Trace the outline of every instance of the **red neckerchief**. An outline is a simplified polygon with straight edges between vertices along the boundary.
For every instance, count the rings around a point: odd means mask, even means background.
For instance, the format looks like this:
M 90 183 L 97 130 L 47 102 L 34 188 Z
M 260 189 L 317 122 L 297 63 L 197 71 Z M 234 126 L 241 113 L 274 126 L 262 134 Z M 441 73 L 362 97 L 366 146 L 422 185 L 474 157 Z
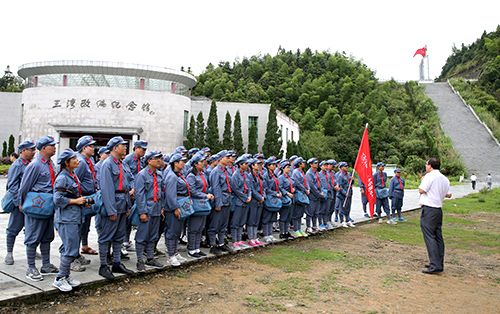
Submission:
M 335 186 L 335 179 L 333 171 L 330 170 L 329 173 L 330 171 L 332 186 Z
M 248 190 L 246 183 L 246 174 L 241 170 L 240 169 L 240 173 L 243 177 L 244 191 L 243 193 L 246 194 Z
M 77 177 L 73 172 L 69 172 L 69 174 L 73 179 L 76 182 L 79 194 L 80 195 L 82 195 L 82 191 L 81 188 L 80 183 Z
M 178 174 L 178 176 L 185 182 L 188 193 L 188 196 L 191 197 L 190 188 L 190 187 L 187 181 L 184 177 L 180 171 Z
M 379 172 L 379 176 L 381 180 L 382 184 L 383 189 L 385 186 L 385 184 L 383 172 Z
M 303 170 L 301 169 L 298 170 L 301 172 L 301 173 L 303 177 L 304 188 L 307 189 L 308 187 L 307 181 Z
M 229 177 L 228 177 L 226 169 L 221 164 L 221 168 L 224 173 L 225 177 L 228 190 L 229 193 L 233 192 L 232 191 L 230 186 Z
M 260 176 L 258 171 L 256 172 L 254 172 L 254 178 L 256 177 L 259 183 L 259 194 L 262 195 L 263 195 L 263 184 Z
M 403 189 L 403 185 L 402 180 L 398 177 L 396 177 L 399 182 L 400 188 L 402 191 Z
M 88 164 L 89 168 L 90 169 L 94 180 L 96 180 L 96 173 L 92 162 L 90 158 L 85 158 L 86 163 Z
M 327 170 L 321 170 L 321 172 L 324 176 L 328 185 L 330 185 L 330 183 L 328 181 L 328 177 Z
M 207 182 L 206 179 L 205 179 L 202 171 L 199 171 L 199 174 L 202 181 L 203 186 L 202 188 L 202 192 L 205 193 L 206 193 L 207 186 Z
M 158 202 L 158 188 L 157 175 L 156 170 L 152 170 L 150 167 L 148 170 L 148 172 L 152 175 L 153 179 L 153 200 L 155 203 Z
M 284 173 L 285 179 L 286 177 L 289 182 L 290 189 L 290 193 L 292 193 L 292 195 L 295 191 L 291 178 L 286 174 L 285 175 Z
M 137 161 L 137 173 L 139 173 L 141 169 L 140 159 L 141 158 L 134 155 L 134 160 Z
M 118 165 L 119 169 L 118 185 L 118 190 L 122 190 L 123 188 L 123 169 L 121 161 L 113 157 L 113 161 Z
M 319 177 L 317 169 L 316 171 L 313 171 L 314 175 L 315 175 L 315 179 L 317 187 L 317 188 L 321 188 L 321 183 Z
M 269 172 L 271 176 L 275 183 L 276 192 L 279 192 L 279 182 L 274 175 L 273 171 L 269 171 L 268 169 L 268 174 Z
M 42 157 L 41 160 L 44 163 L 48 163 L 49 169 L 51 180 L 52 187 L 54 187 L 55 179 L 55 175 L 54 170 L 52 164 L 53 163 L 49 160 L 44 160 L 46 159 Z

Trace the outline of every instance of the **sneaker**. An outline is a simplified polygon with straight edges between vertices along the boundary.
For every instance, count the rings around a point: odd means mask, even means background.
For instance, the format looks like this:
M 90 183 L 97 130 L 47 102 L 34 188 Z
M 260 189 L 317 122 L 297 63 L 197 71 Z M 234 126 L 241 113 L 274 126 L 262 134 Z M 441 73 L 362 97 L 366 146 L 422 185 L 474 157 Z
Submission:
M 326 231 L 327 229 L 327 225 L 323 224 L 322 223 L 319 227 L 320 231 Z
M 77 259 L 77 261 L 78 259 L 81 265 L 89 265 L 91 262 L 91 260 L 86 258 L 82 255 L 80 255 Z
M 188 260 L 182 256 L 178 253 L 177 253 L 174 255 L 178 261 L 182 263 L 182 262 L 186 262 Z
M 128 256 L 129 253 L 128 252 L 126 248 L 126 246 L 122 245 L 121 250 L 121 255 L 124 256 Z
M 132 241 L 128 241 L 130 242 L 126 245 L 125 246 L 126 251 L 129 252 L 135 252 L 135 248 Z
M 349 227 L 353 228 L 356 226 L 352 223 L 354 222 L 349 221 L 347 224 Z
M 405 222 L 408 220 L 406 219 L 405 218 L 401 216 L 402 217 L 398 218 L 398 221 L 401 222 Z
M 378 218 L 378 222 L 379 224 L 383 223 L 383 219 L 382 218 Z
M 168 261 L 171 266 L 176 267 L 180 266 L 181 264 L 178 260 L 175 255 L 173 256 L 171 256 Z
M 154 259 L 148 259 L 145 264 L 148 266 L 154 267 L 157 268 L 163 268 L 164 266 L 164 265 L 160 263 L 157 259 L 153 258 Z
M 109 280 L 113 280 L 115 277 L 112 273 L 107 265 L 101 265 L 99 269 L 99 275 Z
M 370 218 L 369 214 L 367 212 L 366 214 L 365 212 L 364 217 L 369 218 Z
M 299 230 L 303 238 L 304 237 L 308 237 L 309 235 L 303 230 Z
M 184 235 L 184 236 L 180 238 L 179 242 L 182 244 L 184 244 L 184 245 L 188 243 L 187 235 Z
M 210 249 L 209 253 L 213 254 L 217 256 L 219 256 L 223 255 L 223 251 L 218 248 L 220 247 L 216 246 L 212 246 Z
M 81 282 L 79 280 L 72 278 L 74 277 L 68 276 L 67 275 L 66 280 L 71 287 L 73 288 L 77 287 L 81 285 Z
M 271 236 L 265 236 L 263 239 L 265 244 L 271 244 L 273 242 L 271 238 L 269 237 Z
M 394 217 L 390 219 L 393 221 L 397 221 L 397 219 L 398 218 Z
M 239 244 L 240 248 L 243 249 L 247 249 L 251 247 L 247 245 L 244 241 L 240 241 Z
M 198 252 L 193 252 L 195 253 L 188 252 L 188 255 L 194 258 L 199 258 L 201 257 Z
M 284 235 L 286 235 L 286 240 L 292 240 L 296 238 L 289 232 L 288 232 Z
M 43 266 L 42 265 L 40 272 L 43 274 L 57 274 L 59 271 L 59 269 L 55 266 L 52 264 L 48 264 Z
M 256 240 L 250 240 L 247 242 L 247 246 L 248 245 L 251 247 L 255 247 L 260 246 L 254 241 Z
M 280 241 L 275 237 L 272 235 L 270 236 L 273 243 L 276 243 Z
M 342 222 L 342 227 L 345 228 L 349 228 L 348 224 L 346 222 Z
M 235 252 L 236 251 L 241 249 L 239 243 L 240 242 L 236 242 L 232 243 L 232 248 Z
M 43 280 L 43 278 L 39 271 L 35 268 L 30 268 L 32 267 L 28 268 L 26 274 L 26 278 L 31 280 L 34 281 L 39 281 Z
M 391 219 L 388 219 L 386 223 L 389 224 L 393 225 L 397 224 L 397 222 Z
M 78 272 L 82 272 L 86 270 L 86 267 L 82 265 L 78 258 L 71 263 L 70 267 L 71 271 Z
M 331 223 L 333 222 L 328 222 L 327 225 L 327 230 L 333 230 L 334 228 L 333 224 Z
M 52 285 L 58 289 L 63 292 L 68 292 L 72 290 L 72 286 L 68 283 L 65 277 L 63 277 L 59 279 L 60 280 L 55 279 Z
M 313 234 L 313 229 L 311 227 L 307 227 L 305 231 L 305 232 L 309 234 Z
M 232 248 L 230 247 L 226 244 L 225 244 L 221 246 L 219 246 L 219 249 L 224 252 L 232 252 Z
M 6 265 L 13 265 L 14 263 L 13 254 L 12 252 L 8 252 L 6 256 L 4 261 Z
M 123 263 L 118 263 L 116 264 L 114 263 L 111 269 L 112 272 L 115 273 L 120 273 L 130 275 L 134 274 L 134 271 L 127 269 Z
M 136 266 L 138 272 L 145 272 L 146 270 L 146 268 L 144 260 L 141 259 L 137 261 Z

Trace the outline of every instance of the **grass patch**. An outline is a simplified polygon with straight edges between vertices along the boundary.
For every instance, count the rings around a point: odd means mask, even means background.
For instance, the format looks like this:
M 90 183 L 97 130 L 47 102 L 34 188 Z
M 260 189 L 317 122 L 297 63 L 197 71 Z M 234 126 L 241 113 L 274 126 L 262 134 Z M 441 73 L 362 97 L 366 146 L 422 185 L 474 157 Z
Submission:
M 274 282 L 269 292 L 271 297 L 281 297 L 289 299 L 301 298 L 314 299 L 316 296 L 316 292 L 313 283 L 310 281 L 302 278 L 296 277 L 292 277 L 283 280 L 279 280 Z
M 4 175 L 7 174 L 9 169 L 11 165 L 9 164 L 1 164 L 0 167 L 0 174 Z
M 339 262 L 352 269 L 359 268 L 367 265 L 367 261 L 362 258 L 348 255 L 347 253 L 315 248 L 306 250 L 293 247 L 283 247 L 285 246 L 273 248 L 267 252 L 258 255 L 254 257 L 256 262 L 278 268 L 285 272 L 301 272 L 310 270 L 314 266 L 316 266 L 316 261 L 328 261 Z
M 500 189 L 494 189 L 494 190 L 482 193 L 481 192 L 479 197 L 475 194 L 459 199 L 447 201 L 444 206 L 443 231 L 443 236 L 445 240 L 445 245 L 448 247 L 473 251 L 483 254 L 495 254 L 500 253 L 500 232 L 482 221 L 475 220 L 476 214 L 481 213 L 481 218 L 490 220 L 494 222 L 499 220 L 500 207 L 498 200 L 500 197 Z M 392 241 L 404 244 L 424 246 L 423 237 L 420 228 L 420 223 L 418 214 L 413 213 L 408 216 L 408 221 L 404 223 L 400 223 L 396 226 L 383 224 L 372 228 L 367 228 L 362 232 L 367 232 L 381 240 Z
M 249 296 L 245 298 L 245 306 L 249 307 L 256 311 L 257 312 L 277 312 L 286 311 L 286 309 L 283 305 L 272 303 L 269 302 L 259 297 L 253 296 Z
M 383 285 L 386 287 L 392 286 L 399 283 L 405 282 L 409 282 L 410 280 L 411 279 L 407 276 L 403 276 L 395 274 L 386 274 L 383 278 Z

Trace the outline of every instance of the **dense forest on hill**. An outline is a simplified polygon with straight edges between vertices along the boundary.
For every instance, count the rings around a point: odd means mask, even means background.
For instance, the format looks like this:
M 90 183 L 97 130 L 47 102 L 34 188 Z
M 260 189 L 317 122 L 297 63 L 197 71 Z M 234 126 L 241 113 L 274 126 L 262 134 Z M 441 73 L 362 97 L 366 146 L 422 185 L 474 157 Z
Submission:
M 458 91 L 467 103 L 472 106 L 482 121 L 486 123 L 492 131 L 496 138 L 500 140 L 500 24 L 495 31 L 489 33 L 483 32 L 482 36 L 470 45 L 462 45 L 460 49 L 453 47 L 452 52 L 442 70 L 439 80 L 444 80 L 449 79 L 454 88 Z
M 392 81 L 380 83 L 375 77 L 374 72 L 361 62 L 344 54 L 306 50 L 288 51 L 280 47 L 276 55 L 253 56 L 232 62 L 221 62 L 216 66 L 209 64 L 204 72 L 200 74 L 193 95 L 206 96 L 217 101 L 232 101 L 270 103 L 299 123 L 301 130 L 301 139 L 298 145 L 291 145 L 291 150 L 306 157 L 331 158 L 354 162 L 365 124 L 369 123 L 372 158 L 374 162 L 381 160 L 403 166 L 410 172 L 421 172 L 426 158 L 430 156 L 438 156 L 444 161 L 443 170 L 448 174 L 457 175 L 463 173 L 464 168 L 449 139 L 445 136 L 440 128 L 436 109 L 431 100 L 425 96 L 423 89 L 414 82 L 403 84 Z
M 470 45 L 461 44 L 461 48 L 453 47 L 452 52 L 442 69 L 442 72 L 438 80 L 444 80 L 455 77 L 459 77 L 467 79 L 478 79 L 478 84 L 482 89 L 496 97 L 497 100 L 500 100 L 500 25 L 498 25 L 495 31 L 488 33 L 484 30 L 483 35 Z

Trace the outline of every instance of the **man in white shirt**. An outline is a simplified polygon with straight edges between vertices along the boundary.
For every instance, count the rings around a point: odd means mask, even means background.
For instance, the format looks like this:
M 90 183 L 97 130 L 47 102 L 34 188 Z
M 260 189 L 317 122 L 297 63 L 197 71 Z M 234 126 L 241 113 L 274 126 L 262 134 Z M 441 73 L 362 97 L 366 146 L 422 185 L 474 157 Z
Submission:
M 486 181 L 488 189 L 489 190 L 493 189 L 492 188 L 492 177 L 490 173 L 489 172 L 486 178 Z
M 451 198 L 450 187 L 449 180 L 439 171 L 440 167 L 440 162 L 435 158 L 430 158 L 426 163 L 426 174 L 423 178 L 419 187 L 420 198 L 419 202 L 422 208 L 420 224 L 427 250 L 428 251 L 429 263 L 421 272 L 428 274 L 434 274 L 441 273 L 444 269 L 444 242 L 441 229 L 443 216 L 442 209 L 442 204 L 445 197 Z
M 475 190 L 476 185 L 477 177 L 473 172 L 470 178 L 472 186 L 472 189 Z

